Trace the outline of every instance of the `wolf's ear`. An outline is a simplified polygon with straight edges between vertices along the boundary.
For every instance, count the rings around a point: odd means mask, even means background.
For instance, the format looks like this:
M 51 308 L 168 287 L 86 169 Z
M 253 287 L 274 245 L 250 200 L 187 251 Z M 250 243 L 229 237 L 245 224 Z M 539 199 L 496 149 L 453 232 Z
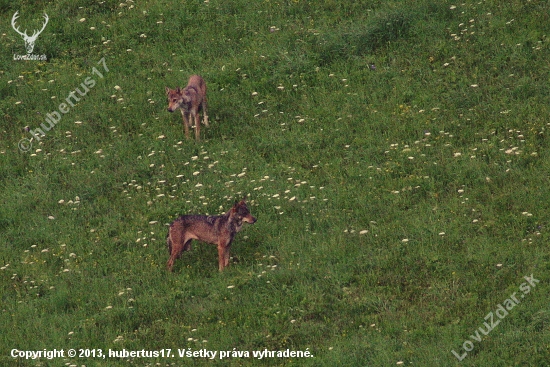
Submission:
M 181 94 L 181 90 L 182 91 L 180 87 L 177 87 L 176 92 L 179 94 Z
M 169 94 L 170 90 L 170 88 L 169 87 L 165 87 L 165 91 L 167 95 Z

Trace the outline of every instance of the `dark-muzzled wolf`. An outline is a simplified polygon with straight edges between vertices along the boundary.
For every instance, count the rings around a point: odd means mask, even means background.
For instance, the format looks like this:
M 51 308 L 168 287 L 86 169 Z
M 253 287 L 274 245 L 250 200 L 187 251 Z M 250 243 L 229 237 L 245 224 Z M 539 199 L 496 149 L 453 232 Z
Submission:
M 234 206 L 225 214 L 216 216 L 198 215 L 185 215 L 178 218 L 170 225 L 167 237 L 167 245 L 170 257 L 167 263 L 168 270 L 172 271 L 174 261 L 180 257 L 183 251 L 189 251 L 193 239 L 217 245 L 218 251 L 218 255 L 219 271 L 222 271 L 229 263 L 230 246 L 236 233 L 239 232 L 244 222 L 252 224 L 256 222 L 256 218 L 251 215 L 244 198 L 239 202 L 235 202 Z

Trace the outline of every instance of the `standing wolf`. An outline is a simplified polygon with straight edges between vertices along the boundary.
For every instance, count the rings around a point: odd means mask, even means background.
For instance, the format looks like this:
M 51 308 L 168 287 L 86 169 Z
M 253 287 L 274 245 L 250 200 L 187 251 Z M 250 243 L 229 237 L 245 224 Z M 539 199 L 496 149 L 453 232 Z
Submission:
M 256 218 L 251 215 L 244 198 L 239 202 L 235 202 L 234 206 L 225 214 L 217 216 L 195 215 L 185 215 L 180 217 L 171 223 L 167 237 L 167 245 L 170 257 L 167 263 L 167 267 L 171 272 L 175 260 L 180 257 L 183 251 L 189 251 L 193 239 L 217 245 L 219 261 L 219 271 L 222 271 L 229 263 L 230 246 L 236 233 L 239 232 L 244 222 L 252 224 L 256 222 Z
M 168 111 L 173 113 L 176 109 L 180 109 L 183 119 L 186 138 L 189 138 L 189 129 L 194 121 L 195 125 L 195 137 L 197 141 L 200 140 L 200 125 L 199 110 L 202 109 L 203 115 L 203 122 L 208 127 L 207 105 L 206 94 L 206 84 L 203 78 L 198 75 L 192 75 L 189 79 L 188 84 L 183 90 L 179 87 L 173 90 L 165 86 L 165 88 L 168 99 Z M 192 122 L 188 121 L 191 116 Z

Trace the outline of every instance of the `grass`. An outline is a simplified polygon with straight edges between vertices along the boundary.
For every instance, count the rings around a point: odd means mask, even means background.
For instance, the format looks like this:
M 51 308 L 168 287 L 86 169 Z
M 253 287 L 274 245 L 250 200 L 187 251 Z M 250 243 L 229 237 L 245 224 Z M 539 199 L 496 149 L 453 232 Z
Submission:
M 1 37 L 0 70 L 0 288 L 0 359 L 4 365 L 37 366 L 169 365 L 270 366 L 547 366 L 550 355 L 550 317 L 547 297 L 550 265 L 548 248 L 549 172 L 548 3 L 543 1 L 491 1 L 454 3 L 447 1 L 321 1 L 222 1 L 154 2 L 67 0 L 17 3 L 0 0 Z M 238 234 L 232 247 L 232 265 L 219 275 L 215 246 L 197 243 L 175 263 L 175 273 L 166 272 L 165 226 L 182 213 L 219 214 L 245 195 L 258 222 Z M 201 74 L 207 81 L 211 127 L 201 129 L 203 141 L 184 140 L 180 115 L 167 113 L 163 87 L 183 86 L 191 73 Z M 11 350 L 73 349 L 171 351 L 176 357 L 124 358 L 65 357 L 34 360 L 10 357 Z M 13 60 L 13 54 L 24 54 L 23 40 L 8 25 L 14 12 L 19 10 L 21 29 L 39 27 L 45 11 L 51 20 L 37 40 L 34 53 L 47 55 L 47 62 Z M 42 124 L 73 92 L 80 98 L 39 141 L 33 138 L 31 149 L 23 153 L 17 144 Z M 525 297 L 479 342 L 471 337 L 514 292 Z M 253 351 L 287 351 L 311 352 L 312 358 L 253 357 Z M 179 357 L 177 351 L 218 351 L 218 359 Z M 539 282 L 526 294 L 519 289 L 531 273 Z M 88 78 L 95 82 L 83 96 L 76 92 Z M 463 356 L 470 340 L 474 348 L 460 361 L 451 351 Z

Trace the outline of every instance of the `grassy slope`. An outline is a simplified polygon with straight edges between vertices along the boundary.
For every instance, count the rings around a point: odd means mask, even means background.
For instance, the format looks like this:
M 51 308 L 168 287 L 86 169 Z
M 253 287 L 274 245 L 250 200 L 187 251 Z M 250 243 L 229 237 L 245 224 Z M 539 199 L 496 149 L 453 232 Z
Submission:
M 242 351 L 291 349 L 312 351 L 314 359 L 228 359 L 212 363 L 219 365 L 377 366 L 390 365 L 445 366 L 545 365 L 550 358 L 548 291 L 548 126 L 549 98 L 548 5 L 545 1 L 415 2 L 358 1 L 348 5 L 333 1 L 203 1 L 163 2 L 65 1 L 12 4 L 1 0 L 0 128 L 0 262 L 2 362 L 12 349 L 64 348 L 141 349 L 181 348 Z M 246 193 L 258 222 L 236 236 L 233 264 L 222 276 L 217 272 L 215 247 L 199 244 L 177 261 L 174 274 L 166 273 L 165 224 L 184 212 L 219 214 Z M 190 73 L 200 73 L 208 81 L 211 129 L 203 129 L 204 142 L 184 141 L 180 118 L 165 111 L 164 86 L 183 85 Z M 459 363 L 450 350 L 462 353 L 462 343 L 483 324 L 485 315 L 510 296 L 531 272 L 541 283 Z M 17 147 L 24 126 L 35 127 L 90 75 L 98 82 L 29 153 L 21 153 Z M 18 9 L 21 23 L 39 20 L 44 10 L 51 19 L 34 52 L 48 54 L 48 63 L 12 61 L 12 54 L 24 52 L 22 42 L 8 22 Z M 135 365 L 182 363 L 184 359 L 133 360 Z M 62 363 L 105 365 L 105 360 L 68 359 Z M 125 360 L 109 359 L 109 364 L 129 365 Z M 109 72 L 96 63 L 104 56 Z M 194 359 L 195 366 L 211 364 L 203 359 Z M 91 73 L 94 66 L 103 73 L 103 79 Z M 59 365 L 60 360 L 42 361 L 44 365 Z

